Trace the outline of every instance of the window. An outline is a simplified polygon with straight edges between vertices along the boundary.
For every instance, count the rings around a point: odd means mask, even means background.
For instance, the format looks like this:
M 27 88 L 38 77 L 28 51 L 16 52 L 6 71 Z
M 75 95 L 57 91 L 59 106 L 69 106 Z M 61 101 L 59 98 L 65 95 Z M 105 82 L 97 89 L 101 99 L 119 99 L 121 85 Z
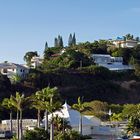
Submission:
M 3 73 L 7 73 L 7 69 L 3 69 Z

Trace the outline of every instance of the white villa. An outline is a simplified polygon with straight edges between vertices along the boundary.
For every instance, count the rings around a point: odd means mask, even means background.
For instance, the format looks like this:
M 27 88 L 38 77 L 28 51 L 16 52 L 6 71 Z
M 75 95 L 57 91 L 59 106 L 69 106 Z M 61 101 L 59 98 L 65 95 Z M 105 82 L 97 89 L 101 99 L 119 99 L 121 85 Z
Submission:
M 31 61 L 33 68 L 36 68 L 42 64 L 43 60 L 44 59 L 38 56 L 33 56 L 35 57 L 32 57 Z
M 78 131 L 79 127 L 79 123 L 80 113 L 78 111 L 71 109 L 71 108 L 66 102 L 63 106 L 63 108 L 59 111 L 54 112 L 53 115 L 53 116 L 57 116 L 66 119 L 70 122 L 70 124 L 74 130 Z M 84 116 L 82 117 L 83 119 L 82 118 L 83 126 L 83 133 L 84 135 L 88 135 L 92 133 L 94 127 L 97 127 L 101 125 L 101 123 L 100 119 L 99 119 L 95 117 Z M 50 121 L 51 118 L 51 114 L 48 117 Z M 43 124 L 45 124 L 45 117 L 43 120 Z
M 82 115 L 82 134 L 85 135 L 116 135 L 116 128 L 112 128 L 105 125 L 102 125 L 102 124 L 101 120 L 94 116 L 90 116 Z M 53 116 L 57 116 L 68 120 L 70 122 L 70 126 L 71 125 L 73 130 L 79 131 L 79 123 L 80 113 L 78 111 L 71 109 L 71 108 L 65 101 L 65 105 L 64 103 L 63 108 L 59 111 L 54 112 L 53 115 Z M 52 115 L 50 114 L 48 117 L 49 121 L 50 120 Z M 43 124 L 44 125 L 45 123 L 45 117 L 44 115 Z
M 121 57 L 113 57 L 107 54 L 92 54 L 92 56 L 90 56 L 94 59 L 93 60 L 97 65 L 105 67 L 112 71 L 118 71 L 129 70 L 133 69 L 133 66 L 131 65 L 123 65 L 123 58 Z
M 25 77 L 26 75 L 29 71 L 30 70 L 26 67 L 25 66 L 13 63 L 9 63 L 8 62 L 4 63 L 0 63 L 0 73 L 4 75 L 7 75 L 8 78 L 10 78 L 14 75 L 17 75 L 21 77 Z
M 124 39 L 120 37 L 116 37 L 118 38 L 112 41 L 112 43 L 117 47 L 127 48 L 131 48 L 135 47 L 138 43 L 138 41 L 134 40 L 124 40 Z
M 22 120 L 23 125 L 22 123 L 23 126 L 24 131 L 26 128 L 27 130 L 29 126 L 37 126 L 37 119 L 22 119 Z M 2 129 L 9 130 L 10 128 L 10 120 L 2 120 L 0 129 Z M 16 130 L 16 126 L 17 120 L 12 120 L 14 132 Z

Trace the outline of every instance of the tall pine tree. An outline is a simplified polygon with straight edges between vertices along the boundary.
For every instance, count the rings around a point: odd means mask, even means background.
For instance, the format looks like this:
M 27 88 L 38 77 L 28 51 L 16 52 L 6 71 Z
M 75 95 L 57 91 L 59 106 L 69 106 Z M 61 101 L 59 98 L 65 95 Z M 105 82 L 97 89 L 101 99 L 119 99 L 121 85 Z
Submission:
M 56 37 L 54 40 L 54 47 L 58 47 L 58 39 Z
M 46 40 L 45 46 L 45 50 L 47 50 L 48 46 L 48 44 Z
M 63 42 L 62 35 L 60 38 L 60 44 L 59 42 L 60 47 L 64 47 Z
M 73 38 L 71 33 L 69 36 L 68 43 L 69 48 L 71 45 L 72 47 L 72 42 Z
M 63 47 L 63 41 L 62 36 L 58 35 L 58 38 L 55 38 L 54 45 L 54 47 Z
M 72 46 L 75 46 L 76 44 L 76 39 L 75 34 L 74 32 L 72 39 Z

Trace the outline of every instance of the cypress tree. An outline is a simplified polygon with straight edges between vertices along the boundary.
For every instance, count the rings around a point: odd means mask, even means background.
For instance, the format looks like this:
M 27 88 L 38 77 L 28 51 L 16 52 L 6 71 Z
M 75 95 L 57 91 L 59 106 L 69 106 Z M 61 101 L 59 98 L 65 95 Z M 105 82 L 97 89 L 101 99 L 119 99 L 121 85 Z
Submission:
M 139 37 L 136 37 L 135 39 L 136 41 L 140 41 Z
M 71 33 L 69 36 L 68 43 L 69 48 L 71 45 L 72 47 L 72 42 L 73 38 Z
M 76 44 L 76 39 L 75 34 L 74 32 L 72 39 L 72 45 L 75 46 Z
M 64 47 L 63 44 L 63 40 L 61 35 L 60 40 L 60 45 L 59 43 L 60 47 Z
M 63 47 L 63 41 L 62 36 L 58 35 L 58 47 Z
M 44 52 L 44 56 L 48 48 L 48 44 L 46 40 Z
M 58 39 L 56 37 L 54 40 L 54 47 L 58 47 Z
M 48 46 L 48 44 L 46 40 L 45 46 L 45 50 L 47 50 Z
M 58 35 L 58 47 L 62 46 L 61 45 L 61 37 L 62 36 Z

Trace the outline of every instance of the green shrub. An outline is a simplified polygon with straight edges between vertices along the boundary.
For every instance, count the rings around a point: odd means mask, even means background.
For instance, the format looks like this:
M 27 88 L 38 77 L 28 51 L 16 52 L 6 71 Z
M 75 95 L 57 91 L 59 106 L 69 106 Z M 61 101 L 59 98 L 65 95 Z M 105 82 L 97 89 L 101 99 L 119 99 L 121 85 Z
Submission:
M 26 131 L 24 136 L 24 140 L 49 140 L 49 136 L 48 132 L 41 128 L 35 128 L 35 130 L 28 130 Z

